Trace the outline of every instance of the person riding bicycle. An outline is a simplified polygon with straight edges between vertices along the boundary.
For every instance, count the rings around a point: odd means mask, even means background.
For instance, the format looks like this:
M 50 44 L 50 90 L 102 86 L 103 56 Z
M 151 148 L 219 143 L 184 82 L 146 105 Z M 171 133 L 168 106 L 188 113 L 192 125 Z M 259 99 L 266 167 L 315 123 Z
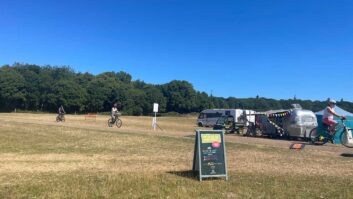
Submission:
M 323 124 L 327 125 L 330 131 L 334 131 L 335 132 L 337 124 L 337 123 L 334 119 L 334 115 L 342 120 L 346 119 L 345 118 L 344 116 L 341 116 L 336 113 L 334 109 L 336 105 L 336 101 L 334 100 L 330 100 L 328 106 L 325 108 L 322 121 L 323 123 Z
M 114 103 L 114 104 L 111 110 L 111 117 L 114 122 L 116 119 L 117 116 L 118 118 L 119 112 L 117 108 L 117 103 Z
M 65 111 L 62 105 L 61 105 L 58 110 L 58 113 L 60 117 L 64 116 L 65 112 Z

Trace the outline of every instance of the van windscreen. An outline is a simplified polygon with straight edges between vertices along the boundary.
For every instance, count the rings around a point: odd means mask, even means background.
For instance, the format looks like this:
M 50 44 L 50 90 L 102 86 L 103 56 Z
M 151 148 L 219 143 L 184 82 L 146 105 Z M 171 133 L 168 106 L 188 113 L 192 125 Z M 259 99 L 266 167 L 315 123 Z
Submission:
M 205 118 L 205 114 L 204 113 L 200 113 L 198 119 L 204 119 Z

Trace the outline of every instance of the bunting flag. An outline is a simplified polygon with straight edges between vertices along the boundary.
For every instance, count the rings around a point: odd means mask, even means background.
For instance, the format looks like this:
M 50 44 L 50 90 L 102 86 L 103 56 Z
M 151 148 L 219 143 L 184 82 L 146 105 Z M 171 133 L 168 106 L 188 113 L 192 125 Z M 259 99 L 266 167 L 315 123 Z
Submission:
M 288 111 L 284 112 L 276 113 L 272 113 L 267 116 L 269 117 L 274 118 L 279 118 L 286 117 L 290 116 L 290 112 Z

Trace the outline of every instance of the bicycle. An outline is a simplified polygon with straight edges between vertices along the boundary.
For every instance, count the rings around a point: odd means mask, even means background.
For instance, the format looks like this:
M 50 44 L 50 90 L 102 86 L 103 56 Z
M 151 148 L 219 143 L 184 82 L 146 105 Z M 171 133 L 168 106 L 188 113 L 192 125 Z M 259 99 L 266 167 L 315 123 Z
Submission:
M 309 135 L 309 139 L 312 144 L 319 145 L 323 145 L 329 142 L 333 143 L 334 141 L 335 136 L 338 131 L 335 129 L 330 129 L 329 126 L 325 125 L 324 130 L 319 131 L 317 127 L 311 130 Z M 337 125 L 338 129 L 343 129 L 343 131 L 341 135 L 340 136 L 340 140 L 342 144 L 346 147 L 351 148 L 353 148 L 353 146 L 352 129 L 347 127 L 344 122 L 345 121 L 341 119 L 342 124 Z
M 59 114 L 58 116 L 57 114 L 56 121 L 57 122 L 65 122 L 65 118 L 64 114 Z
M 116 114 L 114 118 L 115 119 L 111 118 L 109 119 L 108 122 L 108 126 L 111 127 L 115 124 L 119 129 L 122 125 L 122 120 L 120 119 L 118 114 Z

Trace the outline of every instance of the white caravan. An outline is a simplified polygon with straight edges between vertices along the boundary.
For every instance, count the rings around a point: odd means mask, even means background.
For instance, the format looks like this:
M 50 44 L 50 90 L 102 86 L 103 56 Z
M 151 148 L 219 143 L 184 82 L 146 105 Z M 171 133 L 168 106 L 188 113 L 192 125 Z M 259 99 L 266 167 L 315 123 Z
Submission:
M 236 109 L 207 109 L 200 112 L 197 122 L 197 125 L 201 127 L 204 126 L 210 127 L 214 126 L 219 118 L 225 116 L 230 116 L 234 118 L 234 122 L 244 122 L 244 113 L 246 114 L 247 124 L 248 126 L 250 121 L 251 122 L 255 123 L 255 114 L 254 116 L 255 111 L 250 110 Z

